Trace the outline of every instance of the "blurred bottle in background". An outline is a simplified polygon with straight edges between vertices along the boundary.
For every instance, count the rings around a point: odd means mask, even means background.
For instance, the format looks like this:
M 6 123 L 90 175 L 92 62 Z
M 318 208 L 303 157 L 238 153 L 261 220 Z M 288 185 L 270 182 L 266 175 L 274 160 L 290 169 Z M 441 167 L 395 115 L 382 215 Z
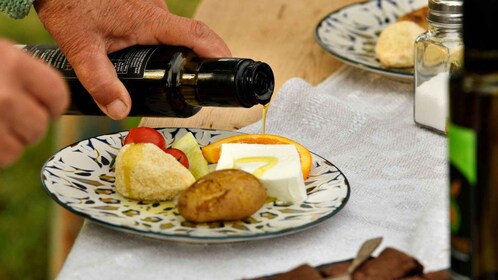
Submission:
M 463 69 L 451 77 L 450 88 L 450 120 L 449 133 L 450 185 L 451 260 L 451 279 L 498 279 L 498 37 L 492 32 L 498 25 L 498 2 L 491 0 L 464 2 L 463 38 L 465 47 Z

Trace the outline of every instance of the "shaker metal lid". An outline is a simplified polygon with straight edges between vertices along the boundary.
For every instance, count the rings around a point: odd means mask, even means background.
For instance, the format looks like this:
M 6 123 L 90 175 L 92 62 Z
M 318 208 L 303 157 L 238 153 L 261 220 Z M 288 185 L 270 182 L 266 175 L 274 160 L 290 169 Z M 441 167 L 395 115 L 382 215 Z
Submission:
M 463 14 L 463 0 L 429 0 L 428 7 L 428 14 L 427 18 L 430 22 L 442 24 L 462 24 Z

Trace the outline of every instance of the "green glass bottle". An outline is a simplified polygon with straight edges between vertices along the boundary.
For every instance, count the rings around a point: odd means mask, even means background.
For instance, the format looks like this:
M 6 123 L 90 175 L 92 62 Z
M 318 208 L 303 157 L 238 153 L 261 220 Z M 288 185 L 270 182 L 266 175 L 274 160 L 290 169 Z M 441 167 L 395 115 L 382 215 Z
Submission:
M 498 37 L 490 33 L 498 24 L 498 2 L 490 0 L 464 1 L 463 37 L 465 42 L 463 70 L 452 76 L 450 84 L 450 124 L 448 133 L 449 144 L 450 179 L 451 279 L 498 279 Z

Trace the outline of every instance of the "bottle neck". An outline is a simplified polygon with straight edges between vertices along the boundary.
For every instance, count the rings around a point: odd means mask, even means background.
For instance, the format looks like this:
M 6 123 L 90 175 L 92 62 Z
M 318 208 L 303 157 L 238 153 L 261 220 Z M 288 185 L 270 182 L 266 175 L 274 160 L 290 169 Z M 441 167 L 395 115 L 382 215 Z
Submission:
M 463 26 L 464 42 L 465 48 L 469 50 L 469 58 L 481 60 L 481 57 L 489 57 L 495 62 L 496 55 L 492 54 L 494 50 L 498 50 L 498 36 L 496 36 L 494 31 L 498 23 L 498 1 L 492 0 L 481 0 L 477 1 L 464 1 L 464 17 Z M 474 53 L 478 51 L 483 53 L 481 54 Z
M 493 31 L 498 22 L 498 2 L 491 0 L 481 0 L 477 1 L 464 1 L 463 41 L 465 46 L 464 57 L 464 71 L 481 74 L 488 74 L 498 71 L 498 38 Z
M 272 70 L 267 64 L 249 59 L 243 58 L 216 58 L 211 59 L 199 59 L 188 62 L 186 64 L 196 65 L 195 71 L 185 71 L 181 74 L 183 86 L 187 83 L 191 85 L 195 83 L 195 87 L 189 95 L 186 91 L 183 95 L 186 102 L 195 105 L 202 105 L 225 104 L 225 106 L 234 106 L 251 107 L 258 104 L 266 104 L 270 102 L 274 87 L 274 78 Z
M 185 103 L 192 106 L 242 107 L 251 107 L 258 104 L 266 104 L 270 101 L 274 88 L 274 78 L 272 70 L 266 63 L 256 61 L 246 58 L 204 58 L 196 56 L 191 50 L 180 49 L 171 54 L 167 62 L 168 66 L 163 76 L 165 85 L 168 90 L 167 96 L 174 103 Z M 165 67 L 158 65 L 160 69 Z

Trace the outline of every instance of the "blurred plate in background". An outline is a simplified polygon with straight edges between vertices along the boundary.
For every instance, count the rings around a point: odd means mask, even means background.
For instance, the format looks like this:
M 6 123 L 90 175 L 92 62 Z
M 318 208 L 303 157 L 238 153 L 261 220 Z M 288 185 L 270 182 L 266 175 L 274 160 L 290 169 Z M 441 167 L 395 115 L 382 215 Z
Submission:
M 412 11 L 427 5 L 427 0 L 374 0 L 350 5 L 342 8 L 331 13 L 322 19 L 315 28 L 315 39 L 323 49 L 340 60 L 350 65 L 396 78 L 409 79 L 413 79 L 413 68 L 396 69 L 384 67 L 375 57 L 375 48 L 377 40 L 382 30 L 388 25 L 395 22 L 397 18 Z

